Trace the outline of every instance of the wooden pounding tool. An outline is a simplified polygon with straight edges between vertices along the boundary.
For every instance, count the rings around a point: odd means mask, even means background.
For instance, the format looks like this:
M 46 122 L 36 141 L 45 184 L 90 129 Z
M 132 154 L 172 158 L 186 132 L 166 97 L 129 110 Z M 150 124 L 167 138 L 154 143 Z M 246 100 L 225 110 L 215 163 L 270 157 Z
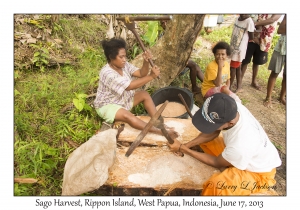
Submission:
M 117 20 L 122 20 L 129 31 L 130 30 L 132 32 L 138 41 L 144 53 L 146 50 L 146 48 L 145 48 L 143 43 L 140 37 L 137 33 L 135 29 L 135 24 L 134 20 L 150 20 L 148 19 L 155 20 L 170 20 L 172 16 L 164 16 L 160 18 L 158 17 L 150 17 L 134 17 L 128 18 L 130 17 L 117 18 Z M 154 65 L 152 59 L 150 59 L 148 60 L 152 68 Z M 159 79 L 160 79 L 160 76 L 156 77 Z
M 154 124 L 155 122 L 160 116 L 163 111 L 167 105 L 168 104 L 168 100 L 167 99 L 164 103 L 154 115 L 147 124 L 141 132 L 137 137 L 136 139 L 131 145 L 124 156 L 129 157 L 134 150 L 140 143 L 143 139 L 147 133 Z
M 171 145 L 172 143 L 173 145 L 174 141 L 169 135 L 165 127 L 164 122 L 164 118 L 161 116 L 155 121 L 154 126 L 160 129 L 161 129 L 161 130 L 163 134 Z
M 181 94 L 178 94 L 179 97 L 181 101 L 185 107 L 190 117 L 192 118 L 193 116 L 185 101 Z
M 154 126 L 160 129 L 161 129 L 162 132 L 165 137 L 168 141 L 169 144 L 173 144 L 174 142 L 174 141 L 169 135 L 165 127 L 164 122 L 164 118 L 161 116 L 155 121 Z M 180 155 L 182 157 L 185 155 L 181 152 L 180 152 L 176 154 Z

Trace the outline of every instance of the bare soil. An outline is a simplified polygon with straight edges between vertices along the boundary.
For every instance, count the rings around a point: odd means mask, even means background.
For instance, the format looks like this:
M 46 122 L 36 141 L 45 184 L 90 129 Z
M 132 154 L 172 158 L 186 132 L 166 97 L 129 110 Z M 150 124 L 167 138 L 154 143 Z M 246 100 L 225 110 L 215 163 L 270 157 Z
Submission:
M 282 165 L 277 168 L 277 172 L 275 178 L 277 182 L 276 186 L 276 190 L 279 195 L 286 196 L 286 106 L 278 102 L 277 100 L 280 90 L 274 90 L 272 96 L 272 105 L 269 109 L 263 105 L 264 100 L 266 96 L 267 88 L 267 83 L 262 80 L 258 78 L 258 82 L 261 87 L 261 90 L 258 90 L 250 86 L 252 77 L 252 66 L 248 64 L 248 68 L 245 74 L 243 79 L 243 83 L 242 92 L 237 93 L 242 102 L 250 111 L 256 118 L 260 123 L 265 130 L 269 137 L 272 143 L 274 144 L 278 151 L 282 161 Z M 201 49 L 194 51 L 199 55 L 203 54 L 208 54 L 210 53 L 213 57 L 211 50 L 211 43 L 200 37 L 197 38 L 201 40 L 202 45 Z

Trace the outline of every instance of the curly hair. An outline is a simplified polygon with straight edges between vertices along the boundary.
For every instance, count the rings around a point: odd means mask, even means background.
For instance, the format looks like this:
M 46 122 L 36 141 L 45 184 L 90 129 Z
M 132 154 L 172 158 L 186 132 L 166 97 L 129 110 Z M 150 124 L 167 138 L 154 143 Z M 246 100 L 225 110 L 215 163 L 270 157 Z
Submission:
M 109 61 L 110 63 L 111 59 L 115 59 L 118 54 L 120 49 L 125 49 L 126 51 L 126 43 L 124 39 L 120 38 L 113 38 L 109 40 L 103 40 L 101 43 L 104 50 L 104 53 L 106 57 L 108 63 Z
M 215 54 L 217 50 L 221 49 L 225 49 L 226 51 L 227 56 L 230 56 L 231 55 L 231 51 L 232 51 L 230 46 L 227 42 L 221 41 L 217 43 L 216 43 L 214 47 L 212 48 L 212 52 Z

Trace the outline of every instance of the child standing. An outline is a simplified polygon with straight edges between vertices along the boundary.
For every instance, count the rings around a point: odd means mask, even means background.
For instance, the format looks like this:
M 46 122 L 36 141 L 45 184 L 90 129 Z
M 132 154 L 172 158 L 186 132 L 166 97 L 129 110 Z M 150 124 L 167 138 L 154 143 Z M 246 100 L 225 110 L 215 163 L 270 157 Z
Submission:
M 286 91 L 286 14 L 280 25 L 278 28 L 277 33 L 281 35 L 274 49 L 268 68 L 271 72 L 268 81 L 267 90 L 267 94 L 266 98 L 263 103 L 266 107 L 270 107 L 271 105 L 271 97 L 274 87 L 276 80 L 276 79 L 282 70 L 283 68 L 283 77 L 281 85 L 281 89 L 280 96 L 278 100 L 283 104 L 286 105 L 286 99 L 285 101 Z
M 248 42 L 254 42 L 254 33 L 255 27 L 254 23 L 249 14 L 241 14 L 237 19 L 234 24 L 230 45 L 232 50 L 231 60 L 230 67 L 230 85 L 229 89 L 231 90 L 232 89 L 231 85 L 233 84 L 235 77 L 236 77 L 237 84 L 236 93 L 240 91 L 241 89 L 241 63 L 242 61 L 245 57 L 247 49 Z
M 220 41 L 213 47 L 212 51 L 216 60 L 211 61 L 206 68 L 204 76 L 204 80 L 202 84 L 202 94 L 204 98 L 205 99 L 212 95 L 216 93 L 220 93 L 221 92 L 231 96 L 233 98 L 238 102 L 241 102 L 237 95 L 236 95 L 232 92 L 229 90 L 230 82 L 230 67 L 228 62 L 226 61 L 227 57 L 231 55 L 231 49 L 228 43 L 221 41 Z

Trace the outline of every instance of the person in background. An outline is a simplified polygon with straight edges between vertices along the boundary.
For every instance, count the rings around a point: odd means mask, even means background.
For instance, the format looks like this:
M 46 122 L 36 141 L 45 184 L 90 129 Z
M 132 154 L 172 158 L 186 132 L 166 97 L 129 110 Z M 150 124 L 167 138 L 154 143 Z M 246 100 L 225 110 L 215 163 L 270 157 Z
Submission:
M 197 78 L 201 81 L 202 84 L 204 78 L 204 74 L 202 73 L 201 69 L 197 63 L 192 60 L 189 59 L 187 63 L 186 67 L 179 75 L 185 74 L 187 70 L 190 70 L 190 79 L 192 86 L 192 92 L 195 93 L 200 93 L 201 91 L 201 87 L 200 89 L 197 85 L 196 77 Z
M 266 133 L 260 124 L 245 106 L 240 103 L 236 103 L 234 99 L 223 93 L 216 93 L 206 99 L 203 105 L 195 114 L 192 119 L 193 125 L 201 132 L 198 137 L 184 144 L 175 139 L 173 144 L 167 144 L 172 152 L 183 153 L 188 155 L 212 167 L 219 168 L 220 172 L 214 173 L 203 185 L 202 195 L 207 196 L 234 195 L 232 196 L 240 195 L 244 196 L 247 195 L 263 193 L 270 189 L 274 189 L 276 182 L 275 180 L 276 168 L 282 164 L 277 150 L 268 137 Z M 199 144 L 205 153 L 190 149 Z
M 194 93 L 198 93 L 202 90 L 197 86 L 196 78 L 198 78 L 202 83 L 203 81 L 204 76 L 201 70 L 201 69 L 197 63 L 190 59 L 189 59 L 186 65 L 185 69 L 184 69 L 178 74 L 181 75 L 185 74 L 187 70 L 190 70 L 190 79 L 192 86 L 192 92 Z M 163 31 L 160 33 L 159 38 L 160 38 L 163 36 L 164 32 L 165 29 L 166 31 L 167 21 L 168 20 L 160 20 L 160 26 L 162 27 Z
M 261 90 L 261 88 L 258 84 L 256 80 L 258 71 L 259 70 L 259 66 L 265 64 L 268 60 L 268 52 L 271 47 L 273 36 L 274 36 L 277 23 L 277 20 L 282 16 L 279 14 L 260 14 L 252 18 L 257 21 L 253 23 L 259 31 L 255 32 L 253 42 L 248 42 L 248 44 L 245 58 L 242 62 L 241 70 L 242 72 L 241 79 L 241 83 L 247 68 L 248 64 L 251 62 L 251 58 L 253 58 L 252 63 L 253 61 L 252 70 L 252 79 L 251 86 L 257 89 L 257 90 Z
M 227 60 L 227 56 L 231 56 L 231 49 L 229 44 L 225 42 L 221 41 L 220 40 L 212 49 L 212 51 L 214 55 L 215 59 L 209 63 L 205 70 L 204 79 L 202 85 L 202 94 L 204 98 L 205 99 L 211 96 L 216 93 L 224 93 L 234 98 L 237 102 L 241 102 L 237 95 L 233 93 L 233 92 L 229 90 L 230 82 L 230 68 L 229 63 L 225 60 Z
M 143 53 L 143 58 L 144 60 L 141 68 L 138 68 L 127 62 L 126 51 L 126 42 L 122 39 L 113 38 L 111 39 L 102 41 L 102 46 L 108 63 L 100 70 L 100 74 L 99 85 L 97 91 L 96 98 L 94 101 L 94 106 L 99 116 L 106 122 L 111 124 L 116 121 L 120 121 L 128 123 L 132 127 L 141 131 L 146 125 L 146 123 L 137 117 L 133 115 L 130 111 L 132 107 L 142 103 L 150 116 L 152 117 L 157 111 L 153 101 L 148 92 L 143 90 L 139 91 L 135 91 L 136 89 L 141 87 L 147 83 L 158 77 L 160 73 L 160 69 L 156 66 L 152 68 L 149 75 L 149 59 L 153 56 L 147 51 Z M 163 135 L 160 129 L 153 127 L 148 131 L 158 134 Z M 176 137 L 179 135 L 172 129 L 168 128 L 168 132 L 171 137 Z M 133 80 L 133 77 L 138 78 Z
M 232 33 L 230 45 L 232 49 L 232 52 L 230 66 L 230 85 L 229 89 L 232 90 L 232 85 L 234 81 L 235 77 L 236 79 L 237 87 L 235 91 L 236 93 L 240 91 L 241 89 L 241 63 L 245 57 L 247 49 L 248 41 L 251 42 L 255 42 L 253 41 L 254 35 L 254 31 L 255 27 L 253 22 L 249 14 L 241 14 L 235 21 Z
M 285 15 L 283 20 L 278 28 L 277 33 L 281 35 L 274 49 L 268 68 L 271 72 L 268 80 L 267 91 L 267 95 L 265 100 L 263 104 L 267 107 L 271 107 L 271 99 L 272 91 L 273 91 L 276 79 L 283 68 L 283 77 L 281 85 L 281 90 L 279 100 L 282 104 L 286 105 L 285 95 L 286 97 L 286 15 Z

